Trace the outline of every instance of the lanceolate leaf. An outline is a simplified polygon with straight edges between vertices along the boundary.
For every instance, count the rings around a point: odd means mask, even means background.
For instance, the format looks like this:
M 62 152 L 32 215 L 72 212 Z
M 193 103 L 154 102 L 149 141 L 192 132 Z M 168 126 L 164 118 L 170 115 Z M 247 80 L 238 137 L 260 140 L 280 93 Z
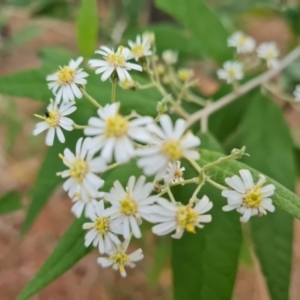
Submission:
M 84 236 L 87 232 L 82 229 L 82 224 L 87 221 L 84 217 L 79 219 L 75 220 L 64 236 L 62 238 L 53 252 L 33 279 L 26 286 L 18 297 L 19 300 L 27 299 L 60 276 L 74 265 L 92 249 L 90 248 L 85 248 L 84 243 Z M 137 168 L 135 160 L 130 162 L 129 164 L 123 165 L 104 174 L 103 179 L 105 180 L 105 184 L 103 188 L 104 191 L 108 191 L 112 186 L 115 180 L 119 180 L 123 186 L 125 185 L 131 175 L 137 176 L 141 175 L 141 170 Z M 95 268 L 97 268 L 97 264 L 95 260 Z
M 77 22 L 77 41 L 80 52 L 83 56 L 88 57 L 92 56 L 96 46 L 98 29 L 97 0 L 81 0 L 81 6 L 79 10 L 79 14 Z
M 17 192 L 13 191 L 12 191 L 0 197 L 0 215 L 12 212 L 22 208 L 21 197 Z
M 191 300 L 195 299 L 212 300 L 217 299 L 231 299 L 237 269 L 241 239 L 241 228 L 237 215 L 223 213 L 221 208 L 225 203 L 224 198 L 222 198 L 219 191 L 210 186 L 206 186 L 200 191 L 199 198 L 206 194 L 214 204 L 213 208 L 210 212 L 212 215 L 212 222 L 205 225 L 204 229 L 197 229 L 196 234 L 185 233 L 182 239 L 172 241 L 172 257 L 173 277 L 174 299 L 176 300 L 187 299 Z M 179 201 L 188 201 L 196 186 L 190 185 L 176 190 L 175 198 Z M 201 134 L 200 136 L 203 147 L 221 151 L 219 144 L 211 135 L 205 135 Z M 184 177 L 194 176 L 193 172 L 187 170 Z
M 84 220 L 83 218 L 74 221 L 74 222 L 60 241 L 53 253 L 51 255 L 33 279 L 24 289 L 19 296 L 18 299 L 19 300 L 27 299 L 45 286 L 51 282 L 60 275 L 70 268 L 79 260 L 87 254 L 90 250 L 90 248 L 84 248 L 84 237 L 85 233 L 82 227 Z
M 220 63 L 222 63 L 232 57 L 233 51 L 227 47 L 227 33 L 216 14 L 214 14 L 202 0 L 156 0 L 157 7 L 165 11 L 190 30 L 199 40 L 202 44 L 203 49 L 206 55 Z
M 249 165 L 263 172 L 276 180 L 290 190 L 294 192 L 296 173 L 293 155 L 293 144 L 282 112 L 278 106 L 268 99 L 263 96 L 258 94 L 253 99 L 246 113 L 242 124 L 241 137 L 241 142 L 247 147 L 247 151 L 251 156 L 246 160 Z M 275 213 L 271 213 L 264 217 L 260 218 L 253 218 L 251 224 L 251 228 L 255 249 L 259 259 L 273 300 L 289 299 L 289 287 L 291 266 L 293 233 L 293 220 L 292 216 L 279 209 Z

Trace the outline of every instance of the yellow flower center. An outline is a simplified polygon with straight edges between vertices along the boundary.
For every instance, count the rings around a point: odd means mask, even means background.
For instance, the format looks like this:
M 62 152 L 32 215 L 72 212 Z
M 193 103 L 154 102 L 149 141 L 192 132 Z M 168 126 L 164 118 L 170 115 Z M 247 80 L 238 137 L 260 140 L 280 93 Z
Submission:
M 240 46 L 244 46 L 246 42 L 246 36 L 242 35 L 239 39 L 238 42 Z
M 75 70 L 67 66 L 65 66 L 59 70 L 58 73 L 58 82 L 60 85 L 64 85 L 73 82 L 75 74 Z
M 120 50 L 116 53 L 109 54 L 106 56 L 106 60 L 108 61 L 111 66 L 118 67 L 124 67 L 125 65 L 126 61 L 123 54 L 122 53 L 124 47 L 122 46 L 120 46 Z
M 49 112 L 46 112 L 46 116 L 45 120 L 47 124 L 48 124 L 52 127 L 56 127 L 59 126 L 60 116 L 61 118 L 59 111 L 55 109 L 53 109 Z
M 178 180 L 182 178 L 183 176 L 183 171 L 178 168 L 176 168 L 174 176 L 175 177 L 173 178 Z
M 261 190 L 259 186 L 256 186 L 254 187 L 248 191 L 247 192 L 244 197 L 244 202 L 246 205 L 247 206 L 253 208 L 257 208 L 261 206 L 261 204 L 263 197 Z
M 177 160 L 183 156 L 182 146 L 181 145 L 180 141 L 167 141 L 163 144 L 162 149 L 162 151 L 164 155 L 165 155 L 171 160 Z
M 180 229 L 185 229 L 186 231 L 194 233 L 195 231 L 195 226 L 199 217 L 199 216 L 190 205 L 185 205 L 187 206 L 181 206 L 177 208 L 177 217 L 178 227 L 182 228 Z
M 95 220 L 95 230 L 99 232 L 100 234 L 105 235 L 109 230 L 109 221 L 107 217 L 97 217 Z
M 76 179 L 79 184 L 81 184 L 84 178 L 88 171 L 88 167 L 87 163 L 83 160 L 81 159 L 77 159 L 73 164 L 70 169 L 70 177 L 72 177 Z
M 137 207 L 136 203 L 132 197 L 131 198 L 130 194 L 127 194 L 125 198 L 121 200 L 120 199 L 121 209 L 121 213 L 127 215 L 136 215 L 137 211 Z
M 128 127 L 128 120 L 122 116 L 117 114 L 113 117 L 108 117 L 106 120 L 105 133 L 106 137 L 117 136 L 115 137 L 120 137 L 126 134 Z
M 267 52 L 266 55 L 266 59 L 269 60 L 274 59 L 275 58 L 275 54 L 273 50 L 272 52 L 271 50 Z
M 124 271 L 124 267 L 128 262 L 130 260 L 130 256 L 124 253 L 125 252 L 118 251 L 120 252 L 117 252 L 109 258 L 113 263 L 118 265 L 119 267 L 120 272 L 123 273 Z
M 233 69 L 229 69 L 227 72 L 230 77 L 235 77 L 236 75 L 236 71 Z
M 145 47 L 142 45 L 136 45 L 131 48 L 131 52 L 132 52 L 134 56 L 139 57 L 143 56 L 145 51 Z

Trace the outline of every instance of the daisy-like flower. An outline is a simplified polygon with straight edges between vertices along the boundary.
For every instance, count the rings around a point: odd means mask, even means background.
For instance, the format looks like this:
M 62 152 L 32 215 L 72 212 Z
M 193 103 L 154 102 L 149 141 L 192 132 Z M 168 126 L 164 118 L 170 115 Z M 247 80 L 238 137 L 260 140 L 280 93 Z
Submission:
M 32 135 L 37 135 L 46 130 L 48 130 L 45 141 L 47 146 L 52 146 L 54 141 L 55 132 L 60 142 L 63 143 L 65 142 L 65 138 L 61 128 L 62 128 L 68 131 L 73 131 L 73 120 L 65 116 L 69 115 L 74 112 L 77 108 L 74 106 L 75 102 L 70 102 L 66 104 L 62 103 L 59 108 L 56 102 L 54 104 L 52 100 L 49 106 L 48 106 L 44 116 L 34 115 L 39 118 L 44 120 L 44 121 L 37 123 Z
M 177 160 L 176 164 L 169 162 L 167 173 L 164 178 L 165 179 L 165 183 L 167 184 L 171 182 L 174 183 L 181 182 L 184 180 L 183 175 L 183 171 L 184 173 L 185 169 L 183 166 L 181 169 L 181 162 Z
M 128 71 L 133 70 L 142 71 L 142 67 L 136 64 L 127 62 L 131 57 L 131 52 L 128 48 L 121 46 L 118 49 L 116 53 L 114 50 L 109 48 L 106 46 L 101 46 L 99 50 L 94 53 L 103 55 L 103 60 L 94 59 L 90 60 L 89 63 L 91 67 L 96 68 L 96 74 L 102 74 L 101 79 L 103 81 L 107 80 L 115 71 L 121 82 L 127 79 L 132 79 Z
M 152 204 L 159 199 L 157 196 L 149 196 L 153 188 L 153 183 L 145 183 L 146 178 L 142 176 L 136 181 L 136 177 L 130 176 L 126 190 L 125 191 L 119 181 L 114 181 L 114 187 L 111 188 L 110 193 L 105 193 L 104 199 L 110 202 L 112 206 L 110 209 L 111 214 L 116 218 L 117 226 L 121 228 L 124 238 L 129 240 L 131 231 L 136 238 L 141 238 L 141 232 L 139 226 L 142 222 L 142 218 L 151 222 L 152 214 Z
M 146 37 L 138 35 L 135 42 L 131 41 L 128 42 L 129 45 L 131 49 L 131 55 L 137 62 L 139 59 L 140 58 L 152 55 L 151 47 L 151 43 L 150 42 Z
M 255 40 L 251 37 L 246 35 L 242 32 L 236 32 L 230 36 L 227 41 L 229 47 L 233 47 L 236 48 L 238 54 L 239 53 L 244 53 L 253 52 L 256 46 L 256 44 Z
M 92 243 L 95 248 L 98 245 L 99 252 L 102 254 L 106 252 L 106 253 L 112 250 L 114 245 L 118 246 L 121 243 L 117 235 L 119 232 L 113 224 L 114 220 L 111 220 L 109 209 L 105 209 L 103 200 L 101 200 L 94 205 L 94 215 L 89 218 L 93 221 L 83 224 L 83 229 L 90 229 L 90 231 L 86 234 L 85 239 L 85 247 L 89 247 Z
M 280 53 L 275 43 L 273 42 L 268 42 L 260 44 L 257 48 L 257 53 L 258 57 L 263 59 L 266 60 L 267 66 L 270 68 L 276 68 L 278 64 L 278 58 Z
M 88 190 L 87 193 L 88 201 L 87 201 L 83 199 L 81 194 L 80 187 L 78 187 L 75 192 L 72 201 L 74 203 L 71 209 L 72 213 L 78 218 L 80 218 L 84 210 L 85 212 L 85 217 L 91 218 L 94 214 L 94 209 L 95 211 L 94 205 L 98 203 L 99 202 L 95 199 L 101 198 L 104 196 L 104 192 L 94 191 L 93 190 L 91 194 Z
M 266 180 L 264 176 L 260 174 L 258 182 L 254 184 L 252 175 L 248 169 L 243 169 L 239 171 L 241 178 L 239 176 L 235 175 L 230 178 L 226 178 L 225 181 L 233 190 L 226 190 L 222 192 L 222 196 L 226 197 L 229 204 L 223 207 L 223 211 L 228 211 L 236 209 L 240 213 L 243 215 L 240 219 L 241 222 L 247 222 L 251 216 L 266 214 L 266 210 L 273 212 L 276 210 L 272 203 L 272 198 L 268 198 L 274 194 L 275 187 L 273 184 L 269 184 L 263 187 Z
M 77 69 L 83 60 L 83 57 L 80 57 L 76 60 L 70 60 L 68 66 L 60 67 L 60 70 L 55 73 L 46 77 L 47 81 L 51 81 L 48 84 L 49 90 L 50 88 L 55 96 L 56 96 L 55 101 L 59 104 L 62 97 L 63 102 L 74 101 L 75 98 L 82 99 L 82 93 L 79 86 L 83 86 L 86 85 L 87 81 L 85 78 L 89 75 L 81 69 Z
M 198 160 L 200 157 L 199 152 L 194 148 L 200 145 L 200 139 L 194 135 L 189 131 L 184 134 L 186 127 L 186 121 L 182 119 L 177 120 L 174 127 L 173 126 L 171 118 L 167 115 L 161 115 L 160 120 L 161 129 L 157 124 L 150 124 L 148 127 L 149 132 L 154 133 L 148 140 L 149 146 L 142 148 L 136 150 L 136 154 L 141 157 L 138 161 L 138 166 L 143 169 L 144 173 L 147 175 L 152 175 L 156 174 L 156 179 L 159 180 L 165 176 L 170 162 L 176 165 L 176 162 L 182 158 L 185 158 L 193 160 Z M 175 174 L 169 174 L 172 178 Z
M 134 155 L 135 151 L 133 140 L 136 140 L 142 142 L 147 142 L 149 137 L 148 132 L 144 126 L 153 122 L 152 117 L 139 117 L 132 120 L 119 114 L 119 103 L 115 103 L 111 104 L 107 104 L 105 107 L 98 109 L 98 114 L 100 118 L 93 117 L 88 120 L 89 127 L 84 129 L 84 134 L 95 137 L 91 139 L 89 146 L 95 152 L 96 152 L 102 149 L 101 156 L 108 162 L 110 162 L 114 156 L 117 162 L 123 163 L 129 160 Z
M 217 73 L 219 79 L 226 80 L 228 84 L 230 84 L 238 80 L 241 80 L 243 77 L 244 76 L 243 71 L 243 67 L 242 63 L 235 61 L 228 61 L 224 63 L 223 68 L 218 70 Z
M 89 150 L 88 146 L 89 142 L 89 137 L 83 141 L 83 138 L 80 138 L 77 142 L 76 147 L 76 151 L 74 155 L 67 147 L 64 151 L 64 155 L 60 154 L 59 156 L 63 161 L 63 163 L 70 169 L 60 172 L 56 174 L 64 178 L 70 177 L 64 182 L 63 187 L 65 191 L 67 191 L 70 197 L 73 198 L 76 191 L 79 187 L 80 191 L 81 198 L 86 204 L 89 200 L 89 194 L 92 195 L 96 193 L 99 188 L 103 186 L 104 182 L 102 179 L 95 174 L 96 173 L 104 172 L 106 169 L 106 164 L 101 157 L 92 158 L 92 154 Z
M 173 65 L 177 63 L 178 59 L 178 52 L 170 50 L 166 50 L 162 53 L 162 57 L 165 63 L 169 65 Z
M 104 268 L 112 266 L 113 270 L 119 270 L 122 277 L 126 277 L 127 275 L 125 269 L 127 266 L 132 268 L 135 267 L 135 262 L 142 260 L 144 256 L 142 252 L 142 249 L 140 248 L 130 254 L 126 254 L 127 250 L 130 240 L 128 239 L 121 244 L 117 247 L 113 247 L 115 248 L 113 250 L 108 252 L 109 256 L 107 257 L 99 257 L 97 260 L 98 264 L 102 266 Z
M 173 238 L 180 239 L 182 236 L 185 230 L 189 232 L 195 233 L 195 227 L 202 228 L 205 226 L 200 223 L 206 223 L 211 222 L 212 218 L 210 214 L 204 214 L 212 208 L 213 204 L 207 196 L 203 196 L 201 200 L 196 199 L 198 200 L 196 205 L 191 204 L 183 205 L 180 203 L 172 203 L 164 199 L 160 199 L 156 202 L 159 204 L 152 209 L 155 214 L 153 217 L 153 221 L 161 224 L 155 225 L 152 229 L 152 233 L 159 235 L 165 235 L 175 230 L 176 232 L 172 236 Z
M 297 85 L 295 89 L 293 95 L 294 93 L 295 100 L 296 102 L 300 102 L 300 85 Z

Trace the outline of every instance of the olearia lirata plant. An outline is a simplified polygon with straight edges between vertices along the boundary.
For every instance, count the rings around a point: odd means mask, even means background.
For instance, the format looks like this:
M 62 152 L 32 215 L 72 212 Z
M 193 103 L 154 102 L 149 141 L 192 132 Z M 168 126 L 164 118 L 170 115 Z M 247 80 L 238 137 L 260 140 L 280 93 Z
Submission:
M 128 41 L 129 48 L 121 45 L 115 50 L 103 45 L 95 52 L 100 58 L 90 60 L 89 64 L 100 77 L 102 81 L 110 81 L 112 86 L 111 101 L 102 107 L 85 89 L 89 76 L 80 66 L 83 61 L 81 57 L 60 68 L 53 74 L 47 76 L 48 85 L 54 96 L 49 105 L 44 116 L 35 115 L 43 120 L 35 125 L 34 136 L 47 130 L 46 144 L 52 147 L 56 135 L 60 143 L 66 142 L 63 130 L 71 131 L 75 129 L 82 130 L 84 136 L 79 139 L 74 150 L 66 148 L 59 156 L 66 168 L 56 174 L 65 180 L 63 187 L 74 203 L 72 211 L 77 219 L 83 214 L 91 220 L 83 225 L 83 229 L 88 231 L 85 237 L 85 247 L 92 245 L 105 255 L 97 259 L 99 265 L 119 270 L 122 276 L 126 276 L 125 267 L 134 267 L 135 263 L 143 259 L 142 249 L 138 249 L 130 254 L 126 253 L 132 235 L 136 238 L 142 238 L 140 227 L 143 221 L 154 224 L 151 231 L 158 236 L 170 234 L 174 239 L 180 239 L 183 234 L 196 233 L 213 221 L 210 213 L 213 203 L 205 194 L 200 200 L 198 194 L 205 183 L 212 184 L 227 199 L 227 203 L 223 208 L 224 213 L 234 209 L 241 215 L 240 222 L 247 222 L 251 217 L 264 215 L 275 210 L 271 197 L 274 193 L 276 186 L 267 183 L 263 174 L 256 183 L 248 169 L 241 169 L 238 174 L 226 179 L 223 186 L 212 180 L 206 171 L 225 161 L 239 159 L 245 154 L 245 148 L 232 150 L 231 154 L 201 167 L 198 163 L 201 158 L 199 153 L 200 139 L 188 127 L 197 120 L 197 114 L 191 118 L 181 105 L 182 101 L 189 101 L 203 107 L 198 116 L 201 121 L 201 131 L 206 131 L 209 112 L 209 102 L 193 93 L 191 89 L 196 83 L 192 69 L 174 69 L 178 59 L 178 51 L 167 50 L 159 57 L 156 52 L 154 33 L 147 33 L 142 36 L 137 36 L 136 41 Z M 248 54 L 252 56 L 257 53 L 255 67 L 263 60 L 268 68 L 277 68 L 279 52 L 274 43 L 263 43 L 257 46 L 255 40 L 241 32 L 235 32 L 228 40 L 228 47 L 234 47 L 240 60 L 224 62 L 223 68 L 217 71 L 218 78 L 233 86 L 233 93 L 238 87 L 238 81 L 242 79 L 247 68 L 243 61 Z M 121 103 L 116 102 L 116 88 L 117 84 L 126 89 L 138 90 L 152 88 L 156 88 L 163 97 L 157 104 L 157 117 L 142 116 L 133 111 L 128 115 L 121 115 L 120 110 Z M 144 175 L 138 177 L 130 173 L 125 187 L 116 179 L 110 190 L 102 190 L 104 184 L 103 173 L 127 163 L 132 159 L 136 159 L 138 167 L 142 169 Z M 86 125 L 78 125 L 69 117 L 76 109 L 76 101 L 83 97 L 90 101 L 97 109 Z M 173 192 L 172 188 L 179 185 L 183 186 L 192 184 L 196 188 L 183 205 Z M 143 85 L 131 78 L 131 72 L 144 72 L 149 78 L 149 83 Z M 185 168 L 180 166 L 183 160 L 187 161 L 198 175 L 189 179 L 184 176 Z M 300 86 L 297 86 L 294 93 L 296 101 L 300 101 Z M 180 118 L 173 122 L 168 112 L 176 113 Z M 213 108 L 213 112 L 229 103 L 228 101 Z M 168 93 L 164 85 L 168 85 L 174 94 Z M 148 175 L 154 177 L 153 182 L 147 182 Z

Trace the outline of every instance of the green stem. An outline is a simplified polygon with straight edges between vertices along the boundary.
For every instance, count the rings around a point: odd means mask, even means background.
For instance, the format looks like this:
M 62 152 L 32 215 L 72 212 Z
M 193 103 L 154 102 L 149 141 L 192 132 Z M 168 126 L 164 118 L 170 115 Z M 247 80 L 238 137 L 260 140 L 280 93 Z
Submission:
M 83 97 L 84 95 L 87 99 L 88 100 L 95 106 L 98 108 L 102 108 L 102 106 L 91 96 L 87 93 L 85 89 L 81 88 L 81 93 L 82 91 Z
M 115 103 L 116 93 L 117 79 L 113 78 L 112 79 L 112 83 L 111 98 L 111 103 Z
M 203 182 L 199 184 L 195 190 L 189 202 L 191 204 L 195 202 L 197 198 L 197 195 L 202 187 L 204 183 L 205 182 Z
M 136 82 L 136 84 L 139 90 L 142 90 L 151 88 L 155 87 L 154 83 L 152 82 L 151 82 L 147 84 L 142 85 L 142 84 Z
M 206 178 L 205 181 L 206 181 L 215 187 L 221 190 L 228 190 L 228 188 L 222 185 L 221 185 L 214 181 L 209 178 Z
M 202 169 L 194 160 L 186 158 L 192 166 L 192 168 L 193 166 L 195 170 L 200 174 L 202 174 L 203 170 Z
M 203 167 L 203 171 L 205 172 L 211 168 L 224 162 L 234 159 L 241 159 L 245 153 L 245 147 L 240 148 L 242 149 L 233 149 L 231 154 L 227 156 L 223 157 L 221 157 L 215 161 L 204 166 Z
M 119 163 L 115 163 L 113 164 L 112 164 L 108 166 L 107 165 L 106 171 L 113 169 L 119 166 L 121 164 Z
M 171 201 L 174 203 L 176 203 L 176 201 L 170 189 L 170 187 L 167 187 L 166 190 L 169 196 Z
M 85 125 L 78 125 L 74 123 L 73 123 L 72 127 L 75 129 L 84 129 L 88 127 Z

